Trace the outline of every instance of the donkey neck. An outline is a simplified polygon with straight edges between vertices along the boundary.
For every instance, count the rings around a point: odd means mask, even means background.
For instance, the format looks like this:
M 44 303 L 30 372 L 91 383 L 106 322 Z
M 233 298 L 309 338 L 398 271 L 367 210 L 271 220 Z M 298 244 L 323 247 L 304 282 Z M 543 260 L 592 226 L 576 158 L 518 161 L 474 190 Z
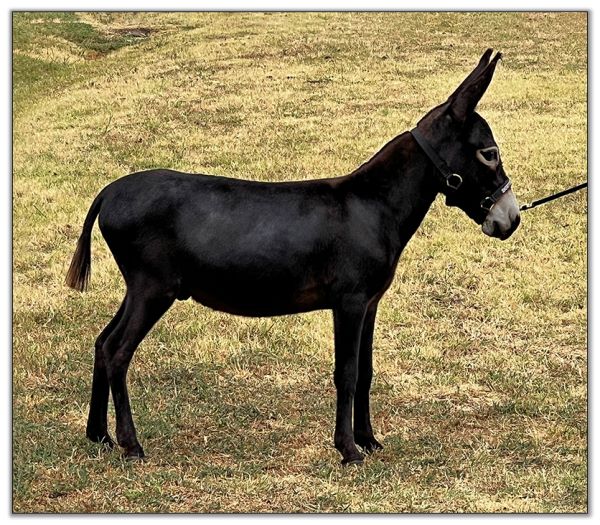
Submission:
M 349 175 L 357 194 L 377 203 L 384 213 L 385 226 L 391 234 L 396 233 L 401 250 L 415 232 L 433 203 L 438 192 L 439 184 L 434 168 L 411 135 L 408 131 L 394 138 L 367 162 Z

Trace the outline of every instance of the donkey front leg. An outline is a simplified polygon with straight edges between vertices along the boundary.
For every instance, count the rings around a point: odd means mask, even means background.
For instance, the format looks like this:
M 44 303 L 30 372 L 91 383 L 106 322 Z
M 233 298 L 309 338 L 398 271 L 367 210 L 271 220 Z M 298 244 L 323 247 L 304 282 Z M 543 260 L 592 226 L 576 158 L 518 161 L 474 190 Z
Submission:
M 335 360 L 334 381 L 337 392 L 337 398 L 336 421 L 334 437 L 335 446 L 342 455 L 342 464 L 361 464 L 364 456 L 358 451 L 354 441 L 352 422 L 352 410 L 358 375 L 358 359 L 361 335 L 366 309 L 366 301 L 356 297 L 350 297 L 342 302 L 333 312 L 335 337 Z
M 371 424 L 369 402 L 369 396 L 373 372 L 372 361 L 372 351 L 373 337 L 378 301 L 374 301 L 368 307 L 363 324 L 358 362 L 358 375 L 356 392 L 354 402 L 354 437 L 355 441 L 365 452 L 370 453 L 383 447 L 375 438 Z

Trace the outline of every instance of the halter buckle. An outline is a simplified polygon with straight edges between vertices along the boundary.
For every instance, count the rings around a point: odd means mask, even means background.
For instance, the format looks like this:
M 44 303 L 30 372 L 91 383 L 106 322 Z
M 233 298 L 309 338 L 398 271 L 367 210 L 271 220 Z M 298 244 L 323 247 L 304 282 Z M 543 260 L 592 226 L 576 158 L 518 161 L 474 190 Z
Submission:
M 446 179 L 446 183 L 448 187 L 454 190 L 456 190 L 462 185 L 463 181 L 462 177 L 458 174 L 454 173 L 451 173 Z
M 483 199 L 480 204 L 481 208 L 489 212 L 495 204 L 495 200 L 490 196 L 488 196 Z

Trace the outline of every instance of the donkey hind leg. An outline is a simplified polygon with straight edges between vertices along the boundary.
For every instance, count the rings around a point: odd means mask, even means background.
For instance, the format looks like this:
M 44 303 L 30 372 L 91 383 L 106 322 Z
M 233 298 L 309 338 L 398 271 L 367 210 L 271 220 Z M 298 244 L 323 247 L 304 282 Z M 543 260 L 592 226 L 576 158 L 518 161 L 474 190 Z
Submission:
M 346 300 L 334 310 L 335 352 L 335 358 L 334 381 L 337 393 L 336 422 L 335 426 L 334 441 L 335 446 L 342 455 L 342 464 L 361 464 L 364 456 L 358 451 L 354 441 L 352 423 L 352 410 L 358 375 L 358 363 L 359 347 L 366 307 L 364 301 L 354 297 Z
M 119 322 L 123 314 L 127 297 L 127 295 L 123 300 L 116 314 L 113 318 L 102 331 L 96 340 L 95 345 L 95 354 L 91 397 L 89 413 L 87 422 L 86 435 L 91 441 L 105 444 L 109 448 L 113 448 L 114 443 L 107 430 L 107 413 L 109 394 L 109 385 L 105 362 L 102 347 L 107 338 L 113 331 Z
M 122 316 L 117 325 L 105 341 L 102 348 L 106 366 L 107 375 L 115 407 L 116 421 L 116 435 L 118 444 L 124 449 L 123 456 L 127 459 L 138 459 L 144 457 L 144 452 L 137 439 L 132 416 L 126 381 L 127 371 L 135 350 L 148 332 L 173 303 L 175 299 L 175 293 L 171 290 L 166 290 L 163 284 L 148 279 L 142 280 L 138 279 L 133 286 L 128 286 L 127 299 Z
M 356 391 L 354 402 L 354 437 L 355 443 L 362 447 L 365 452 L 370 453 L 384 447 L 375 439 L 370 418 L 369 396 L 373 372 L 372 363 L 372 349 L 373 335 L 378 304 L 375 302 L 370 305 L 366 313 L 361 337 L 358 364 L 358 375 Z

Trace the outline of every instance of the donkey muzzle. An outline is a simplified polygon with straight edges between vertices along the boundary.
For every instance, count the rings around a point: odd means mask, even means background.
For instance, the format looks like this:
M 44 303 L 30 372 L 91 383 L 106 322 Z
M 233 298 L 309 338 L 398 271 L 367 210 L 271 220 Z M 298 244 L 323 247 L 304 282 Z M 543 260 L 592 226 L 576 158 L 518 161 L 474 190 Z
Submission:
M 504 240 L 508 239 L 518 227 L 520 223 L 520 211 L 517 199 L 510 188 L 494 205 L 488 213 L 482 225 L 482 230 L 486 235 Z

